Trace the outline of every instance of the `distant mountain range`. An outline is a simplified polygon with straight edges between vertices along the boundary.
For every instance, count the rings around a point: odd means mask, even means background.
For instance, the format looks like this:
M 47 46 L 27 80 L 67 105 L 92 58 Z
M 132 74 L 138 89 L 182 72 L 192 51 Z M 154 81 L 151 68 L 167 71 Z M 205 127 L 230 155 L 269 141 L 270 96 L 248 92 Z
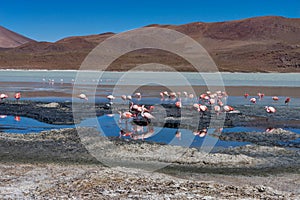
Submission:
M 300 18 L 288 18 L 273 16 L 268 17 L 259 17 L 226 22 L 206 23 L 198 22 L 181 25 L 149 25 L 149 27 L 161 27 L 173 29 L 188 35 L 197 41 L 207 50 L 218 66 L 220 71 L 240 72 L 300 72 Z M 105 33 L 96 35 L 69 37 L 53 43 L 49 42 L 37 42 L 1 27 L 0 28 L 0 68 L 27 69 L 78 69 L 81 63 L 90 51 L 102 41 L 109 37 L 114 35 L 114 33 Z M 193 71 L 193 67 L 183 59 L 169 52 L 151 49 L 135 51 L 124 55 L 117 60 L 110 66 L 109 70 L 127 70 L 139 64 L 155 62 L 172 66 L 179 71 Z

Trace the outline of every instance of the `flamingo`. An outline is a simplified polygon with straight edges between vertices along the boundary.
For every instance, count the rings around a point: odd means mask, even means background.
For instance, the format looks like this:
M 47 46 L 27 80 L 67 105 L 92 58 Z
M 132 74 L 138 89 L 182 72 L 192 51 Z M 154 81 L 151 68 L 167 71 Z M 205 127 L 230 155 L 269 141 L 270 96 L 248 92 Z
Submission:
M 133 117 L 134 115 L 135 117 L 135 115 L 128 111 L 123 112 L 123 114 L 120 110 L 119 113 L 119 122 L 120 124 L 123 119 L 126 121 L 126 125 L 128 121 L 127 120 Z
M 288 104 L 290 101 L 290 97 L 287 97 L 285 100 L 285 104 Z
M 116 98 L 112 95 L 108 95 L 106 98 L 110 101 L 114 100 Z
M 168 97 L 169 97 L 169 93 L 166 91 L 164 91 L 163 94 Z
M 198 112 L 200 108 L 199 109 L 200 104 L 195 103 L 194 105 L 193 103 L 193 108 L 195 108 Z
M 204 93 L 199 96 L 199 100 L 203 103 L 207 95 L 207 94 Z
M 222 107 L 224 104 L 219 98 L 218 101 L 218 105 Z
M 260 100 L 262 100 L 264 96 L 264 94 L 259 92 L 258 94 L 257 94 Z
M 170 99 L 172 100 L 176 99 L 177 96 L 175 92 L 171 92 L 169 96 Z
M 129 110 L 135 112 L 142 112 L 142 106 L 140 106 L 136 104 L 135 105 L 132 101 L 130 104 Z
M 215 105 L 214 107 L 214 111 L 215 111 L 218 116 L 221 110 L 220 106 L 219 105 Z
M 8 96 L 8 95 L 3 93 L 1 94 L 0 95 L 0 99 L 3 100 L 9 97 Z
M 21 121 L 21 117 L 20 116 L 16 116 L 15 115 L 14 120 L 18 122 Z
M 208 95 L 204 93 L 200 95 L 200 99 L 203 99 Z
M 127 98 L 130 102 L 132 100 L 132 96 L 131 95 L 127 95 Z
M 265 132 L 269 133 L 274 131 L 276 129 L 274 128 L 270 127 L 266 129 Z
M 129 119 L 133 117 L 135 115 L 130 112 L 128 111 L 121 113 L 123 112 L 119 111 L 120 117 L 120 119 Z
M 270 106 L 265 106 L 265 109 L 267 113 L 275 113 L 276 111 L 276 109 L 274 107 Z
M 205 112 L 208 110 L 207 106 L 199 104 L 198 105 L 197 111 L 200 113 L 201 113 L 201 119 L 203 117 Z
M 226 105 L 224 106 L 223 107 L 223 108 L 225 112 L 229 112 L 234 111 L 234 108 L 230 106 Z
M 206 128 L 203 128 L 203 129 L 199 131 L 199 137 L 205 137 L 208 132 Z
M 161 101 L 165 100 L 164 99 L 164 93 L 162 92 L 160 92 Z
M 205 95 L 204 100 L 208 101 L 210 98 L 210 96 L 206 96 Z
M 124 101 L 128 100 L 127 99 L 127 96 L 125 95 L 121 95 L 121 99 Z
M 209 99 L 209 103 L 210 105 L 214 105 L 216 102 L 216 100 L 212 98 L 213 99 Z
M 86 95 L 82 93 L 78 95 L 78 98 L 83 99 L 87 101 L 88 99 Z
M 245 93 L 244 96 L 245 99 L 247 99 L 249 95 L 248 93 Z
M 148 108 L 147 110 L 143 104 L 141 108 L 142 108 L 141 114 L 144 118 L 149 119 L 151 119 L 149 120 L 156 118 L 154 116 L 150 114 Z
M 134 93 L 136 94 L 134 95 L 136 98 L 140 100 L 142 97 L 141 93 L 140 92 L 136 92 L 138 93 Z
M 272 98 L 275 102 L 279 100 L 279 97 L 275 96 L 272 97 Z
M 256 97 L 255 99 L 254 97 L 250 99 L 250 102 L 254 104 L 256 103 Z
M 180 100 L 176 102 L 175 105 L 177 108 L 181 108 L 182 106 L 182 104 Z
M 201 112 L 204 112 L 208 110 L 207 106 L 203 105 L 199 105 L 199 108 Z
M 19 92 L 17 92 L 14 97 L 16 97 L 14 98 L 18 101 L 21 97 L 21 93 Z
M 188 93 L 185 91 L 183 91 L 183 93 L 186 99 L 188 97 Z
M 194 94 L 192 93 L 191 93 L 187 96 L 191 99 L 195 98 L 194 97 Z

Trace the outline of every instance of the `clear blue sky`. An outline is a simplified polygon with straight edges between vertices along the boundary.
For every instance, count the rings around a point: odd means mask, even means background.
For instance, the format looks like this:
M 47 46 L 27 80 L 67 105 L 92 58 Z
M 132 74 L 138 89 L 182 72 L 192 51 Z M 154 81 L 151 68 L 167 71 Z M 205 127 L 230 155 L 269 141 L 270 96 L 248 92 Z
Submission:
M 9 0 L 1 0 L 0 5 L 0 25 L 31 38 L 40 41 L 55 41 L 68 36 L 95 34 L 106 32 L 120 32 L 155 23 L 162 24 L 181 24 L 199 21 L 207 22 L 224 21 L 246 18 L 257 16 L 276 15 L 293 18 L 300 18 L 300 0 L 215 0 L 184 0 L 180 1 L 174 0 L 106 0 L 102 1 L 90 0 Z

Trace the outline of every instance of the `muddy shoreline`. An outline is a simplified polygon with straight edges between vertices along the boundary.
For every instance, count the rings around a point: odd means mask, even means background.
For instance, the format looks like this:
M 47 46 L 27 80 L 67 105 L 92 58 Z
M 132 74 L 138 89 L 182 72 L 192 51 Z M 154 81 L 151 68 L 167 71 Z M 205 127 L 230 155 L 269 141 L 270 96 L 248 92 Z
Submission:
M 183 128 L 196 129 L 200 126 L 216 126 L 221 125 L 225 127 L 247 126 L 252 127 L 265 127 L 282 128 L 286 127 L 295 128 L 300 128 L 300 118 L 299 116 L 300 108 L 286 107 L 288 106 L 280 105 L 276 106 L 277 110 L 276 114 L 271 115 L 265 112 L 264 106 L 254 105 L 236 105 L 234 109 L 240 112 L 228 113 L 223 113 L 217 116 L 213 111 L 205 113 L 202 117 L 191 105 L 184 105 L 181 110 L 176 109 L 174 104 L 160 104 L 155 107 L 153 114 L 158 120 L 153 120 L 152 124 L 155 126 L 164 126 L 171 125 Z M 118 111 L 124 111 L 128 110 L 128 104 L 114 104 L 107 106 L 108 103 L 100 103 L 94 104 L 85 102 L 72 104 L 71 102 L 51 102 L 19 101 L 2 101 L 0 104 L 1 115 L 7 115 L 20 116 L 32 118 L 45 123 L 58 125 L 67 124 L 71 125 L 80 123 L 84 119 L 107 114 L 118 114 Z M 76 114 L 76 118 L 74 120 L 74 113 Z M 213 109 L 208 106 L 209 110 Z

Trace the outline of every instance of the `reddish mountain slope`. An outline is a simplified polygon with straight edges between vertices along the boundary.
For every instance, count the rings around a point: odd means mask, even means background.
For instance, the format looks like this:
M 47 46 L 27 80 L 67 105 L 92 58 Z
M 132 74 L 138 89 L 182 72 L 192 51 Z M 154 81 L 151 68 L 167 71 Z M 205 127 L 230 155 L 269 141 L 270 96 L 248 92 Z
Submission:
M 189 35 L 205 47 L 212 57 L 221 71 L 243 71 L 248 72 L 255 71 L 264 72 L 262 71 L 293 72 L 300 72 L 300 19 L 292 19 L 280 17 L 258 17 L 248 19 L 224 22 L 208 23 L 197 22 L 178 26 L 172 25 L 148 25 L 151 27 L 163 27 L 173 29 Z M 113 35 L 113 32 L 96 35 L 71 37 L 60 40 L 54 43 L 40 42 L 30 42 L 14 48 L 0 50 L 0 68 L 25 68 L 48 69 L 78 69 L 81 63 L 89 52 L 100 42 Z M 110 70 L 127 70 L 139 64 L 152 62 L 156 62 L 172 66 L 180 71 L 190 71 L 194 69 L 183 59 L 171 53 L 155 50 L 142 50 L 129 53 L 121 57 L 112 64 Z

